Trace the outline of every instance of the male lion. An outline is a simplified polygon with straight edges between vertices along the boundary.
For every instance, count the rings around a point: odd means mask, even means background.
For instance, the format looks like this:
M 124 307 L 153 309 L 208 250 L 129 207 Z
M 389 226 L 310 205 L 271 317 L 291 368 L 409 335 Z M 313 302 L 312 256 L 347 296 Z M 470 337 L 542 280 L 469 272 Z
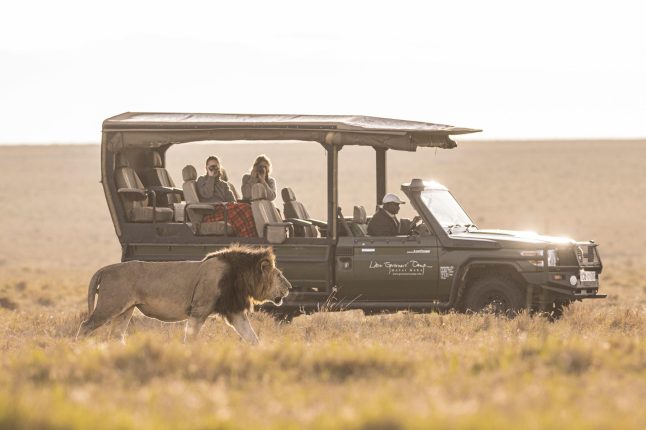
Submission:
M 247 312 L 253 309 L 253 303 L 271 302 L 281 306 L 283 298 L 287 296 L 291 285 L 275 265 L 275 257 L 271 248 L 256 248 L 233 246 L 207 255 L 202 261 L 158 262 L 133 261 L 106 266 L 98 271 L 90 281 L 88 295 L 88 308 L 89 318 L 81 324 L 77 336 L 85 336 L 109 321 L 113 321 L 112 330 L 124 340 L 128 325 L 135 307 L 147 316 L 168 322 L 187 320 L 185 340 L 195 338 L 207 317 L 213 313 L 222 315 L 225 319 L 246 342 L 258 344 L 258 338 L 248 320 Z M 96 293 L 99 297 L 95 310 L 94 303 Z

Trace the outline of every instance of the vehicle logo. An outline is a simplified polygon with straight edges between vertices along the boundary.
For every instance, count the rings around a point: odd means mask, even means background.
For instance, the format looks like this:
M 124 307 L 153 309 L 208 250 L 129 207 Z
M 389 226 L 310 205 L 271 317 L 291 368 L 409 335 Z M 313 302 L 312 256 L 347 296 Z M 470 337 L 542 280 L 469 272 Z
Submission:
M 413 250 L 407 250 L 406 253 L 409 254 L 430 254 L 432 250 L 428 249 L 415 249 Z
M 432 266 L 425 263 L 422 263 L 416 260 L 409 260 L 408 262 L 402 263 L 394 263 L 386 261 L 384 262 L 370 261 L 369 268 L 373 270 L 378 269 L 387 269 L 387 274 L 391 276 L 423 276 L 426 268 L 431 269 Z

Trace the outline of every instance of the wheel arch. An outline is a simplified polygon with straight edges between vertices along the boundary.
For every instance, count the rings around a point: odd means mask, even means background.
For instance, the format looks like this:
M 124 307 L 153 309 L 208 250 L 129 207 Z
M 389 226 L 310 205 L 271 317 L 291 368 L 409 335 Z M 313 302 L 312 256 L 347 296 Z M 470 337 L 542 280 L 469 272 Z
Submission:
M 522 275 L 520 267 L 515 262 L 488 260 L 472 260 L 464 264 L 460 270 L 459 275 L 454 279 L 455 285 L 452 287 L 457 288 L 458 294 L 456 302 L 456 307 L 460 307 L 464 303 L 464 298 L 470 286 L 478 279 L 488 276 L 499 275 L 511 279 L 514 283 L 522 288 L 525 294 L 527 290 L 527 282 Z

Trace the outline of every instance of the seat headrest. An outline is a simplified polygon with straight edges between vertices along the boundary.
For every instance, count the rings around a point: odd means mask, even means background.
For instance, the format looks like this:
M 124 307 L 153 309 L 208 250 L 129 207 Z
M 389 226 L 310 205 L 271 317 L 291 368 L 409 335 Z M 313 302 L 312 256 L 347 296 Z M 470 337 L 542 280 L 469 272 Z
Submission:
M 367 215 L 364 207 L 362 206 L 354 206 L 353 217 L 353 222 L 355 223 L 362 224 L 366 224 L 367 222 Z
M 284 202 L 288 202 L 295 201 L 296 199 L 295 195 L 291 188 L 283 188 L 281 192 L 282 197 Z
M 151 155 L 152 161 L 152 166 L 155 168 L 159 168 L 163 167 L 162 159 L 160 154 L 156 151 L 152 151 Z
M 197 172 L 194 166 L 190 165 L 186 165 L 183 169 L 182 171 L 182 175 L 184 182 L 193 181 L 197 179 Z
M 116 161 L 117 167 L 129 167 L 129 163 L 125 156 L 124 156 L 120 154 L 117 157 Z
M 251 200 L 267 200 L 268 198 L 267 191 L 264 185 L 259 183 L 252 185 L 251 194 Z

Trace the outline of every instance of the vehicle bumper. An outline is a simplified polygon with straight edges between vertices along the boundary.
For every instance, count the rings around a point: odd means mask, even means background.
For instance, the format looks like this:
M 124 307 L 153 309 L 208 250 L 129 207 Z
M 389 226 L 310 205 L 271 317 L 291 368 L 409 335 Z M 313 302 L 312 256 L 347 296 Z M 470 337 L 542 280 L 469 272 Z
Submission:
M 545 291 L 549 292 L 570 300 L 591 299 L 597 299 L 606 298 L 607 294 L 599 294 L 600 281 L 598 276 L 599 272 L 597 270 L 597 279 L 594 281 L 581 281 L 579 271 L 568 270 L 566 271 L 558 271 L 525 273 L 523 274 L 528 284 L 539 287 Z M 576 278 L 576 284 L 572 285 L 570 281 L 572 277 Z

